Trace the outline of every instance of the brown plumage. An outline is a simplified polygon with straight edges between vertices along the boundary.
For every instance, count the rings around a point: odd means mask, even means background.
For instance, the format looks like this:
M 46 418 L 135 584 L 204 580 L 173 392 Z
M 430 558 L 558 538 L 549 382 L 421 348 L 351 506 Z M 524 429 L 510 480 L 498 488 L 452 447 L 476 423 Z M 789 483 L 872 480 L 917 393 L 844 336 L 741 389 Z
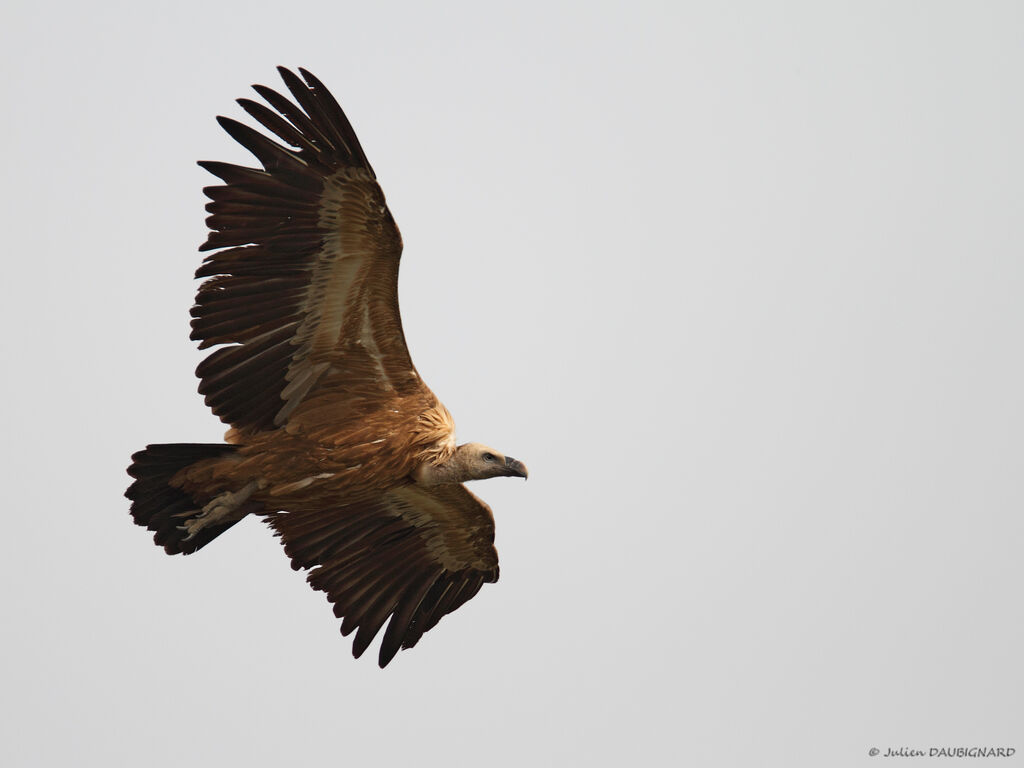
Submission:
M 383 668 L 400 648 L 411 648 L 425 632 L 499 576 L 491 509 L 461 484 L 469 479 L 527 475 L 523 464 L 475 442 L 456 447 L 453 418 L 416 373 L 406 346 L 398 310 L 397 280 L 402 240 L 359 141 L 338 103 L 312 74 L 278 69 L 295 102 L 264 86 L 253 86 L 271 108 L 244 98 L 237 102 L 280 142 L 226 117 L 217 119 L 227 132 L 256 156 L 262 169 L 202 161 L 224 184 L 207 188 L 210 235 L 200 250 L 211 251 L 195 275 L 203 279 L 192 312 L 192 336 L 203 348 L 216 347 L 196 369 L 207 405 L 230 427 L 225 445 L 155 444 L 134 455 L 129 473 L 135 480 L 127 491 L 135 522 L 155 532 L 154 540 L 170 554 L 194 552 L 250 513 L 264 517 L 281 538 L 294 568 L 311 569 L 307 580 L 333 603 L 344 635 L 356 630 L 353 652 L 358 658 L 387 621 L 378 661 Z

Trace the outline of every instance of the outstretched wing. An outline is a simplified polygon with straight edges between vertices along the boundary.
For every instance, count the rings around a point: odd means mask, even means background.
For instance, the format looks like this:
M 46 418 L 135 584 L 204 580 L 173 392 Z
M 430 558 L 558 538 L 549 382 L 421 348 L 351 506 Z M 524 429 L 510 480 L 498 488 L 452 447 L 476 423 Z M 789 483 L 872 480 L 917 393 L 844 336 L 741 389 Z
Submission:
M 349 503 L 329 511 L 281 512 L 267 518 L 280 537 L 295 569 L 312 569 L 307 580 L 316 589 L 325 592 L 342 622 L 341 631 L 344 636 L 357 629 L 352 651 L 358 659 L 385 623 L 391 617 L 380 647 L 379 664 L 384 668 L 401 648 L 410 648 L 442 618 L 473 597 L 484 583 L 498 580 L 498 562 L 494 544 L 494 522 L 490 508 L 460 484 L 426 488 L 410 484 Z
M 304 81 L 285 68 L 278 69 L 295 102 L 264 86 L 253 86 L 271 107 L 243 98 L 237 102 L 280 142 L 226 117 L 217 118 L 227 132 L 256 156 L 263 168 L 249 168 L 217 162 L 199 163 L 226 183 L 207 188 L 210 236 L 200 250 L 214 250 L 195 275 L 208 278 L 199 289 L 193 310 L 192 338 L 201 341 L 200 348 L 223 344 L 198 366 L 199 390 L 216 415 L 240 430 L 265 430 L 281 426 L 309 395 L 325 387 L 338 401 L 371 402 L 383 396 L 411 394 L 423 388 L 409 357 L 398 312 L 397 279 L 402 241 L 378 183 L 354 132 L 338 103 L 314 76 L 300 68 Z

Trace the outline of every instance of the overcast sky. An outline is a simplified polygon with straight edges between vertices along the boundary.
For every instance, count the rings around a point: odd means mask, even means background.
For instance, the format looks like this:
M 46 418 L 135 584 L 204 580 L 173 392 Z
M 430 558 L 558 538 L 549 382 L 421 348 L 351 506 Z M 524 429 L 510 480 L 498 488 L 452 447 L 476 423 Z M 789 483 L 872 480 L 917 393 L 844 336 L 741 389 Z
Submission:
M 4 629 L 0 643 L 0 763 L 7 765 L 547 765 L 872 766 L 871 748 L 1014 747 L 1024 765 L 1024 483 L 1024 301 L 1024 12 L 1017 2 L 699 3 L 368 3 L 328 2 L 12 3 L 0 25 L 4 303 Z M 168 557 L 129 519 L 125 470 L 131 453 L 152 442 L 219 442 L 225 427 L 204 407 L 192 372 L 202 356 L 187 336 L 204 223 L 201 159 L 251 161 L 213 121 L 258 82 L 277 88 L 276 64 L 310 68 L 347 109 L 405 237 L 400 293 L 408 342 L 419 371 L 456 417 L 460 441 L 481 440 L 526 461 L 530 482 L 494 480 L 472 486 L 495 509 L 502 577 L 381 671 L 372 651 L 356 662 L 323 595 L 309 589 L 263 524 L 250 519 L 192 558 Z

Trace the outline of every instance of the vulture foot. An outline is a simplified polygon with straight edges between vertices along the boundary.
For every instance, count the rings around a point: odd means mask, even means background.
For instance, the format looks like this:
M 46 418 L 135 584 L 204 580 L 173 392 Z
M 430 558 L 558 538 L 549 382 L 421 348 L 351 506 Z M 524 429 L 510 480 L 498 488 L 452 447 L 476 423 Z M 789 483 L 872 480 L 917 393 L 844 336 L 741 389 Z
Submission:
M 221 493 L 203 507 L 202 511 L 186 520 L 178 529 L 189 532 L 183 541 L 188 541 L 206 527 L 240 519 L 245 513 L 238 516 L 237 512 L 259 486 L 258 481 L 252 481 L 237 492 L 226 491 Z M 193 511 L 182 515 L 193 515 Z

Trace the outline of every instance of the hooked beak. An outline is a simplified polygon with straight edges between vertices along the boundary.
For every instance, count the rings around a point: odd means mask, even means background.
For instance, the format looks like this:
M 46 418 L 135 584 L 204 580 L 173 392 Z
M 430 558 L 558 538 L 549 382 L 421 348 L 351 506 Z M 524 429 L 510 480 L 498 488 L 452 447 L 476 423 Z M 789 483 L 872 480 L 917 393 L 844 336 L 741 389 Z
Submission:
M 525 479 L 528 477 L 528 472 L 526 466 L 521 462 L 510 457 L 506 457 L 505 462 L 505 474 L 508 476 L 521 477 Z

